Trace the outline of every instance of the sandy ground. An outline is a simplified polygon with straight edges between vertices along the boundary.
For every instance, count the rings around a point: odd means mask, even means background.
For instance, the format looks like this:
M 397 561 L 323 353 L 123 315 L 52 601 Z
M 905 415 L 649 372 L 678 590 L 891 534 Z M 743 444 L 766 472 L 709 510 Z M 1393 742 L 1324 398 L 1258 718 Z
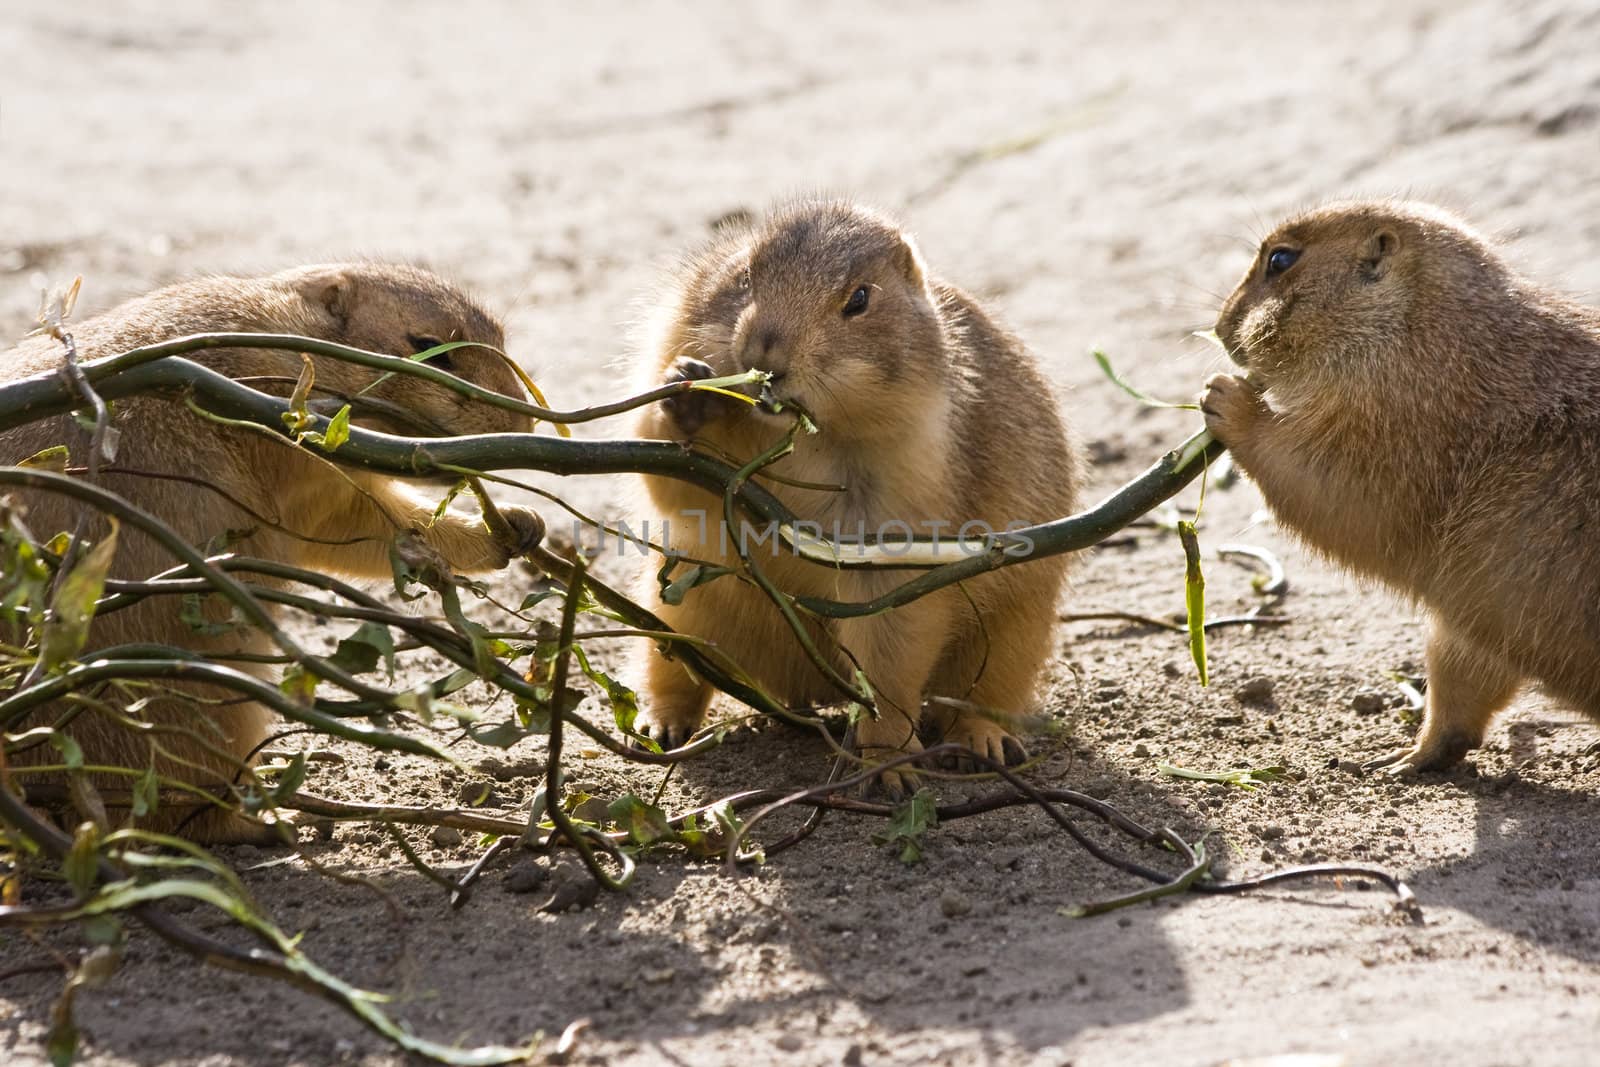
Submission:
M 615 397 L 629 308 L 665 258 L 704 237 L 712 220 L 800 189 L 844 190 L 902 214 L 938 273 L 978 293 L 1031 344 L 1062 389 L 1064 410 L 1094 450 L 1096 495 L 1130 477 L 1195 426 L 1192 413 L 1141 411 L 1100 377 L 1085 350 L 1102 344 L 1131 378 L 1171 397 L 1194 392 L 1218 358 L 1188 332 L 1208 325 L 1266 227 L 1280 214 L 1338 194 L 1403 192 L 1440 199 L 1507 237 L 1510 255 L 1537 277 L 1594 300 L 1600 280 L 1600 8 L 1549 3 L 1195 4 L 1158 1 L 1109 5 L 652 5 L 602 17 L 552 5 L 90 3 L 18 6 L 0 25 L 0 335 L 26 329 L 41 285 L 83 274 L 89 311 L 195 270 L 255 270 L 360 253 L 423 260 L 475 289 L 506 318 L 515 354 L 563 406 Z M 1408 877 L 1427 911 L 1422 927 L 1396 922 L 1382 893 L 1323 887 L 1164 903 L 1089 921 L 1064 918 L 1059 907 L 1127 888 L 1032 812 L 1012 811 L 940 827 L 915 868 L 870 841 L 871 825 L 842 818 L 740 883 L 673 857 L 644 865 L 636 888 L 581 911 L 542 915 L 500 867 L 458 913 L 375 832 L 351 826 L 311 851 L 327 867 L 368 874 L 402 907 L 398 921 L 372 896 L 288 863 L 246 873 L 265 907 L 319 959 L 376 989 L 420 1032 L 442 1040 L 513 1042 L 590 1017 L 577 1062 L 629 1064 L 1211 1064 L 1237 1057 L 1319 1052 L 1351 1063 L 1576 1064 L 1600 1060 L 1600 801 L 1595 729 L 1530 693 L 1466 768 L 1421 785 L 1361 777 L 1353 766 L 1405 740 L 1394 707 L 1358 712 L 1353 698 L 1420 660 L 1424 627 L 1406 605 L 1319 565 L 1258 516 L 1258 494 L 1243 482 L 1207 496 L 1204 541 L 1244 540 L 1279 552 L 1291 576 L 1287 626 L 1215 633 L 1211 689 L 1197 687 L 1180 636 L 1122 623 L 1065 623 L 1050 670 L 1056 736 L 1036 741 L 1039 781 L 1087 790 L 1194 837 L 1207 829 L 1236 875 L 1315 858 L 1380 862 Z M 393 1064 L 401 1058 L 348 1019 L 296 992 L 202 969 L 139 937 L 117 979 L 81 1001 L 89 1063 Z M 819 781 L 828 763 L 821 744 L 783 729 L 743 729 L 667 787 L 671 808 L 765 783 Z M 1084 559 L 1067 610 L 1181 610 L 1181 552 L 1171 537 L 1149 530 Z M 452 801 L 463 782 L 428 766 L 360 756 L 313 774 L 309 789 L 368 799 Z M 0 1060 L 35 1065 L 57 977 L 26 974 L 0 983 Z M 1300 777 L 1252 792 L 1160 777 L 1160 761 L 1205 768 L 1287 763 Z M 506 753 L 470 752 L 508 811 L 530 794 L 541 745 L 529 741 Z M 599 796 L 654 789 L 659 776 L 599 758 L 574 766 L 576 784 Z M 1209 563 L 1215 612 L 1257 603 L 1244 568 Z M 560 486 L 575 503 L 613 508 L 621 486 L 598 478 Z M 426 857 L 462 870 L 477 846 L 440 848 L 416 833 Z M 3 934 L 0 969 L 38 957 L 38 948 Z M 1266 702 L 1243 703 L 1234 692 L 1257 676 L 1271 687 Z M 247 870 L 279 854 L 234 848 L 226 856 Z

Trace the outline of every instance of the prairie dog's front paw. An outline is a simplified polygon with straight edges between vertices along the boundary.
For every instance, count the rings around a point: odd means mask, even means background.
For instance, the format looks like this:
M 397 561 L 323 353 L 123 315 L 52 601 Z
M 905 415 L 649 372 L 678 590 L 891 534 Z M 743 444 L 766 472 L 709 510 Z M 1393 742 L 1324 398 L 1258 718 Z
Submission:
M 706 423 L 719 418 L 727 412 L 729 403 L 728 399 L 707 391 L 689 390 L 661 401 L 662 407 L 680 434 L 685 437 L 693 436 Z M 718 376 L 717 371 L 705 361 L 692 357 L 684 356 L 677 359 L 671 364 L 664 378 L 664 385 L 685 381 L 707 380 Z
M 641 710 L 634 724 L 635 732 L 653 741 L 665 750 L 676 749 L 688 743 L 700 725 L 698 718 L 689 718 L 679 715 L 664 715 L 654 708 L 648 707 Z M 642 748 L 636 739 L 630 738 L 628 742 L 629 747 Z
M 1270 413 L 1265 401 L 1258 390 L 1244 377 L 1226 374 L 1217 374 L 1208 379 L 1200 404 L 1208 430 L 1225 445 L 1232 447 L 1249 436 L 1256 425 Z
M 915 728 L 903 715 L 883 709 L 876 718 L 863 717 L 857 721 L 854 731 L 854 743 L 864 767 L 882 763 L 910 753 L 920 753 L 924 747 L 917 736 Z M 883 796 L 893 801 L 902 800 L 916 790 L 919 779 L 913 762 L 902 762 L 862 784 L 860 791 L 865 796 Z
M 526 555 L 534 548 L 540 545 L 545 535 L 545 524 L 541 516 L 531 509 L 523 507 L 510 507 L 500 509 L 510 528 L 508 542 L 512 559 Z
M 542 542 L 545 534 L 545 525 L 541 516 L 530 508 L 517 506 L 502 506 L 497 509 L 499 521 L 486 517 L 492 544 L 491 556 L 487 563 L 495 570 L 509 565 L 510 561 L 525 556 Z

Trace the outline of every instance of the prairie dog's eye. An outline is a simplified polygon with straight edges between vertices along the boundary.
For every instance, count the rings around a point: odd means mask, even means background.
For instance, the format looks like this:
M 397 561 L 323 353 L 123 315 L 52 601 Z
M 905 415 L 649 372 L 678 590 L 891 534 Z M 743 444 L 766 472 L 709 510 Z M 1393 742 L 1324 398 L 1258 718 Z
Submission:
M 419 355 L 432 349 L 437 348 L 443 344 L 439 338 L 429 335 L 408 334 L 406 340 L 411 345 L 414 355 Z M 430 366 L 448 373 L 454 373 L 453 361 L 450 353 L 446 352 L 429 357 L 424 362 Z
M 843 317 L 848 318 L 862 314 L 867 310 L 870 295 L 868 286 L 862 285 L 854 290 L 842 310 Z
M 1269 278 L 1282 274 L 1295 264 L 1301 254 L 1298 250 L 1286 247 L 1272 249 L 1267 258 L 1265 275 Z

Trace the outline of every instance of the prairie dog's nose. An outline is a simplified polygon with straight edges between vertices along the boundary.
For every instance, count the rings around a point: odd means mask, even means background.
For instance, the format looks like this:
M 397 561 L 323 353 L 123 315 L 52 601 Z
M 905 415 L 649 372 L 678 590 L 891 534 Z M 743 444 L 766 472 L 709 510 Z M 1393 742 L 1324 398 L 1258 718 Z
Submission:
M 787 371 L 790 358 L 790 348 L 782 332 L 773 325 L 753 327 L 745 340 L 741 361 L 747 369 L 759 370 L 774 374 L 781 374 Z

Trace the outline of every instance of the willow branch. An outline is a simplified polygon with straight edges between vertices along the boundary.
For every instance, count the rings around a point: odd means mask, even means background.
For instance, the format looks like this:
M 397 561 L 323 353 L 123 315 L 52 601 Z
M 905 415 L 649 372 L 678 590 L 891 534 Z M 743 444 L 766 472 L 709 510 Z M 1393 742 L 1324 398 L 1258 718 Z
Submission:
M 1087 512 L 991 537 L 986 550 L 949 563 L 950 554 L 967 552 L 960 541 L 934 538 L 841 544 L 803 531 L 793 514 L 769 491 L 746 480 L 735 494 L 740 507 L 751 517 L 773 523 L 782 542 L 800 557 L 829 567 L 932 570 L 890 594 L 896 602 L 846 605 L 814 598 L 807 607 L 819 614 L 868 615 L 989 570 L 1034 558 L 1090 547 L 1177 493 L 1224 450 L 1204 431 L 1166 455 L 1139 477 Z M 736 467 L 675 442 L 655 440 L 573 440 L 534 434 L 503 434 L 440 438 L 407 438 L 356 427 L 331 458 L 348 465 L 399 476 L 439 475 L 460 467 L 483 472 L 532 468 L 558 474 L 650 473 L 681 480 L 721 496 L 738 475 Z M 209 368 L 171 354 L 177 341 L 82 365 L 103 395 L 114 398 L 163 389 L 187 390 L 223 417 L 251 421 L 287 438 L 291 435 L 280 416 L 289 409 L 289 402 L 244 386 Z M 76 397 L 56 376 L 47 373 L 0 386 L 0 430 L 73 409 Z M 198 335 L 216 348 L 223 337 L 250 340 L 303 341 L 303 349 L 334 354 L 360 353 L 362 362 L 385 366 L 392 361 L 414 370 L 411 362 L 319 342 L 267 335 Z M 431 368 L 423 368 L 449 385 L 474 395 L 477 388 Z M 486 390 L 485 402 L 520 409 L 527 406 Z M 312 415 L 316 429 L 326 430 L 327 417 Z M 1032 552 L 1019 551 L 1031 540 Z

